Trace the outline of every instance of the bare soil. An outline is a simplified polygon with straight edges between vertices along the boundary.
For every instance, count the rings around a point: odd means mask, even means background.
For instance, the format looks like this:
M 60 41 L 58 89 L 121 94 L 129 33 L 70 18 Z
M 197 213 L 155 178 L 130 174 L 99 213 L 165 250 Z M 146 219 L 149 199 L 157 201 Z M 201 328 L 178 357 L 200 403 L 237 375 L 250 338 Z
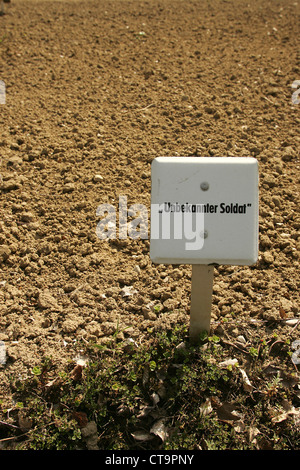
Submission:
M 299 338 L 299 329 L 285 320 L 299 318 L 299 143 L 300 105 L 292 103 L 292 83 L 300 78 L 299 25 L 299 3 L 294 0 L 222 0 L 139 0 L 67 0 L 11 0 L 0 19 L 0 79 L 6 83 L 6 103 L 0 106 L 1 215 L 0 226 L 0 339 L 7 355 L 0 371 L 0 400 L 9 407 L 11 377 L 24 378 L 47 356 L 62 366 L 74 360 L 85 342 L 103 342 L 113 334 L 142 341 L 147 328 L 166 328 L 180 322 L 188 322 L 191 287 L 191 266 L 154 265 L 149 258 L 149 240 L 100 240 L 96 234 L 98 205 L 108 202 L 118 208 L 119 196 L 127 196 L 128 206 L 139 202 L 150 208 L 151 180 L 151 161 L 158 156 L 253 156 L 258 159 L 260 174 L 260 253 L 258 262 L 252 267 L 219 266 L 215 270 L 212 321 L 212 331 L 221 331 L 232 341 L 241 334 L 249 341 L 254 331 L 263 337 L 272 330 L 281 340 Z M 123 295 L 129 285 L 136 291 L 130 296 Z

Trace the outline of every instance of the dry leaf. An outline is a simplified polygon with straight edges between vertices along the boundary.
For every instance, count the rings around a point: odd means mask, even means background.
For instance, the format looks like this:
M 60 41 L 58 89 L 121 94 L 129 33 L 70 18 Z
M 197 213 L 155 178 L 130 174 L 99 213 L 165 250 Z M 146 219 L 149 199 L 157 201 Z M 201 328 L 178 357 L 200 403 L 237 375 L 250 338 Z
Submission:
M 285 311 L 282 307 L 279 307 L 279 310 L 280 316 L 282 319 L 286 319 L 287 317 L 287 315 Z
M 28 431 L 32 428 L 32 424 L 33 424 L 32 420 L 26 416 L 22 413 L 19 413 L 18 416 L 18 422 L 19 426 L 22 430 L 23 431 Z
M 0 341 L 0 365 L 5 366 L 7 358 L 6 355 L 6 346 L 4 342 L 2 341 Z
M 230 366 L 233 366 L 238 365 L 238 360 L 236 359 L 228 359 L 224 361 L 223 361 L 218 365 L 222 368 L 226 368 Z
M 297 409 L 286 400 L 283 400 L 281 404 L 282 408 L 283 409 L 278 410 L 277 408 L 275 416 L 270 420 L 274 423 L 279 423 L 287 419 L 289 416 L 294 415 L 298 416 L 300 413 L 299 409 Z
M 155 406 L 159 403 L 160 399 L 159 395 L 157 393 L 153 392 L 151 396 L 153 403 L 154 407 Z
M 249 443 L 252 443 L 256 441 L 256 436 L 261 433 L 260 432 L 257 427 L 251 426 L 250 425 L 248 432 Z
M 143 418 L 149 415 L 150 413 L 153 409 L 153 407 L 152 406 L 144 405 L 140 407 L 140 410 L 137 416 L 137 418 Z
M 54 386 L 55 385 L 61 384 L 63 382 L 61 378 L 62 377 L 58 377 L 54 378 L 54 379 L 50 381 L 45 384 L 45 387 L 50 388 Z
M 237 421 L 234 425 L 234 428 L 235 432 L 240 433 L 244 432 L 246 428 L 245 424 L 241 421 Z
M 135 440 L 145 442 L 153 439 L 154 437 L 154 436 L 147 432 L 142 430 L 139 430 L 131 434 L 132 436 Z
M 206 416 L 212 412 L 213 410 L 212 404 L 210 399 L 208 397 L 205 402 L 201 405 L 200 406 L 200 411 L 202 415 L 202 416 Z
M 70 378 L 75 381 L 78 381 L 82 379 L 82 375 L 83 367 L 79 364 L 75 366 L 70 375 Z
M 134 286 L 125 286 L 121 289 L 121 293 L 123 297 L 128 297 L 132 296 L 138 292 L 137 290 L 132 287 Z
M 82 412 L 75 412 L 74 410 L 73 415 L 73 417 L 78 423 L 80 425 L 78 426 L 83 428 L 83 427 L 87 426 L 88 422 L 88 419 L 86 413 Z
M 218 417 L 220 421 L 230 422 L 239 421 L 241 420 L 242 416 L 236 409 L 236 404 L 224 403 L 218 408 L 217 413 Z
M 250 392 L 253 390 L 253 387 L 246 373 L 243 369 L 240 369 L 241 375 L 242 375 L 243 385 L 244 390 Z
M 164 420 L 160 420 L 155 423 L 154 424 L 150 430 L 150 433 L 154 434 L 159 437 L 164 442 L 168 436 L 167 428 L 166 427 L 164 423 Z

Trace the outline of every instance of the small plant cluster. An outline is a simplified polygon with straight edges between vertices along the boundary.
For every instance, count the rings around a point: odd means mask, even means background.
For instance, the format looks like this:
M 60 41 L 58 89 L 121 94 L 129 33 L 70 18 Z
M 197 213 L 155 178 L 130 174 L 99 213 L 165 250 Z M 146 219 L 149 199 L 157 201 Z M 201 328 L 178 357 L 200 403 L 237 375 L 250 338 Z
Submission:
M 131 339 L 119 340 L 117 334 L 111 341 L 101 345 L 89 345 L 86 352 L 89 360 L 84 367 L 79 364 L 62 373 L 57 373 L 55 365 L 50 358 L 46 358 L 40 367 L 35 367 L 30 378 L 15 383 L 16 414 L 19 420 L 0 426 L 0 439 L 13 442 L 18 449 L 50 450 L 63 450 L 84 449 L 89 446 L 86 430 L 92 422 L 94 428 L 94 447 L 107 450 L 123 450 L 146 449 L 176 450 L 181 449 L 197 450 L 206 449 L 226 450 L 265 449 L 300 449 L 299 399 L 295 390 L 297 379 L 291 372 L 283 378 L 276 369 L 276 374 L 263 375 L 260 361 L 268 342 L 261 342 L 240 353 L 238 360 L 228 360 L 228 356 L 234 352 L 234 348 L 216 335 L 204 335 L 196 342 L 190 342 L 186 325 L 180 325 L 172 329 L 160 332 L 149 330 L 141 345 Z M 2 410 L 3 421 L 3 425 L 6 410 Z M 286 383 L 287 377 L 291 381 L 289 387 Z M 249 376 L 245 382 L 246 370 Z

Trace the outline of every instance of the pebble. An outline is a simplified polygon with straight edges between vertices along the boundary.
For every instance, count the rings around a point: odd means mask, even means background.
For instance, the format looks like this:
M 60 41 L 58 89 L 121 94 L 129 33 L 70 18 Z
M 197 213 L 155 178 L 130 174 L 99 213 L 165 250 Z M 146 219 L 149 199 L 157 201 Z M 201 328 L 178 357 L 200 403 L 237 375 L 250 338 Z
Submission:
M 35 217 L 33 213 L 31 212 L 26 212 L 21 215 L 21 221 L 24 222 L 30 222 L 34 221 Z
M 295 154 L 294 149 L 290 146 L 289 146 L 285 148 L 282 153 L 282 160 L 285 161 L 291 161 L 293 158 Z
M 92 421 L 89 421 L 86 426 L 81 429 L 81 433 L 83 438 L 86 442 L 87 448 L 89 450 L 99 450 L 98 444 L 98 440 L 97 427 L 96 422 Z
M 17 156 L 13 156 L 9 158 L 7 165 L 11 167 L 13 167 L 17 169 L 23 163 L 23 159 Z
M 103 178 L 100 174 L 96 174 L 93 178 L 94 183 L 95 182 L 99 182 L 103 180 Z
M 155 321 L 157 317 L 155 313 L 150 309 L 146 306 L 143 306 L 141 310 L 143 315 L 145 319 L 151 320 Z
M 124 297 L 129 297 L 137 293 L 138 291 L 131 286 L 124 286 L 121 290 L 121 295 Z
M 8 245 L 1 245 L 0 248 L 0 263 L 6 261 L 11 253 L 11 251 Z
M 2 341 L 0 341 L 0 365 L 5 366 L 6 362 L 6 347 L 4 342 Z
M 138 274 L 142 273 L 141 272 L 141 270 L 139 266 L 137 264 L 134 268 L 134 271 Z
M 75 186 L 74 183 L 66 183 L 63 187 L 63 193 L 70 193 L 74 191 L 75 190 Z
M 239 343 L 246 344 L 246 340 L 244 336 L 242 335 L 238 335 L 236 339 Z
M 276 180 L 273 176 L 266 174 L 262 182 L 263 186 L 272 187 L 276 186 Z
M 2 189 L 6 191 L 10 191 L 18 189 L 21 187 L 21 182 L 17 179 L 11 178 L 11 179 L 4 181 L 3 181 L 2 185 Z
M 266 251 L 268 252 L 264 252 L 262 256 L 265 263 L 266 262 L 268 264 L 272 264 L 274 262 L 274 258 L 272 254 L 273 253 Z

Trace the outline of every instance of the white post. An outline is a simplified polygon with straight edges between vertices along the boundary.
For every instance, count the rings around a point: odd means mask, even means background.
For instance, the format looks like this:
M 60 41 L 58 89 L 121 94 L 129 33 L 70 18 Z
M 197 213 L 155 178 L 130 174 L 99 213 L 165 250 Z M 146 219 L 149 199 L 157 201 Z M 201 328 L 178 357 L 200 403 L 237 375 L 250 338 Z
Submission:
M 212 301 L 212 295 L 214 271 L 214 266 L 192 264 L 192 279 L 191 298 L 190 321 L 190 337 L 195 340 L 199 334 L 205 331 L 209 334 L 210 330 L 211 311 Z

